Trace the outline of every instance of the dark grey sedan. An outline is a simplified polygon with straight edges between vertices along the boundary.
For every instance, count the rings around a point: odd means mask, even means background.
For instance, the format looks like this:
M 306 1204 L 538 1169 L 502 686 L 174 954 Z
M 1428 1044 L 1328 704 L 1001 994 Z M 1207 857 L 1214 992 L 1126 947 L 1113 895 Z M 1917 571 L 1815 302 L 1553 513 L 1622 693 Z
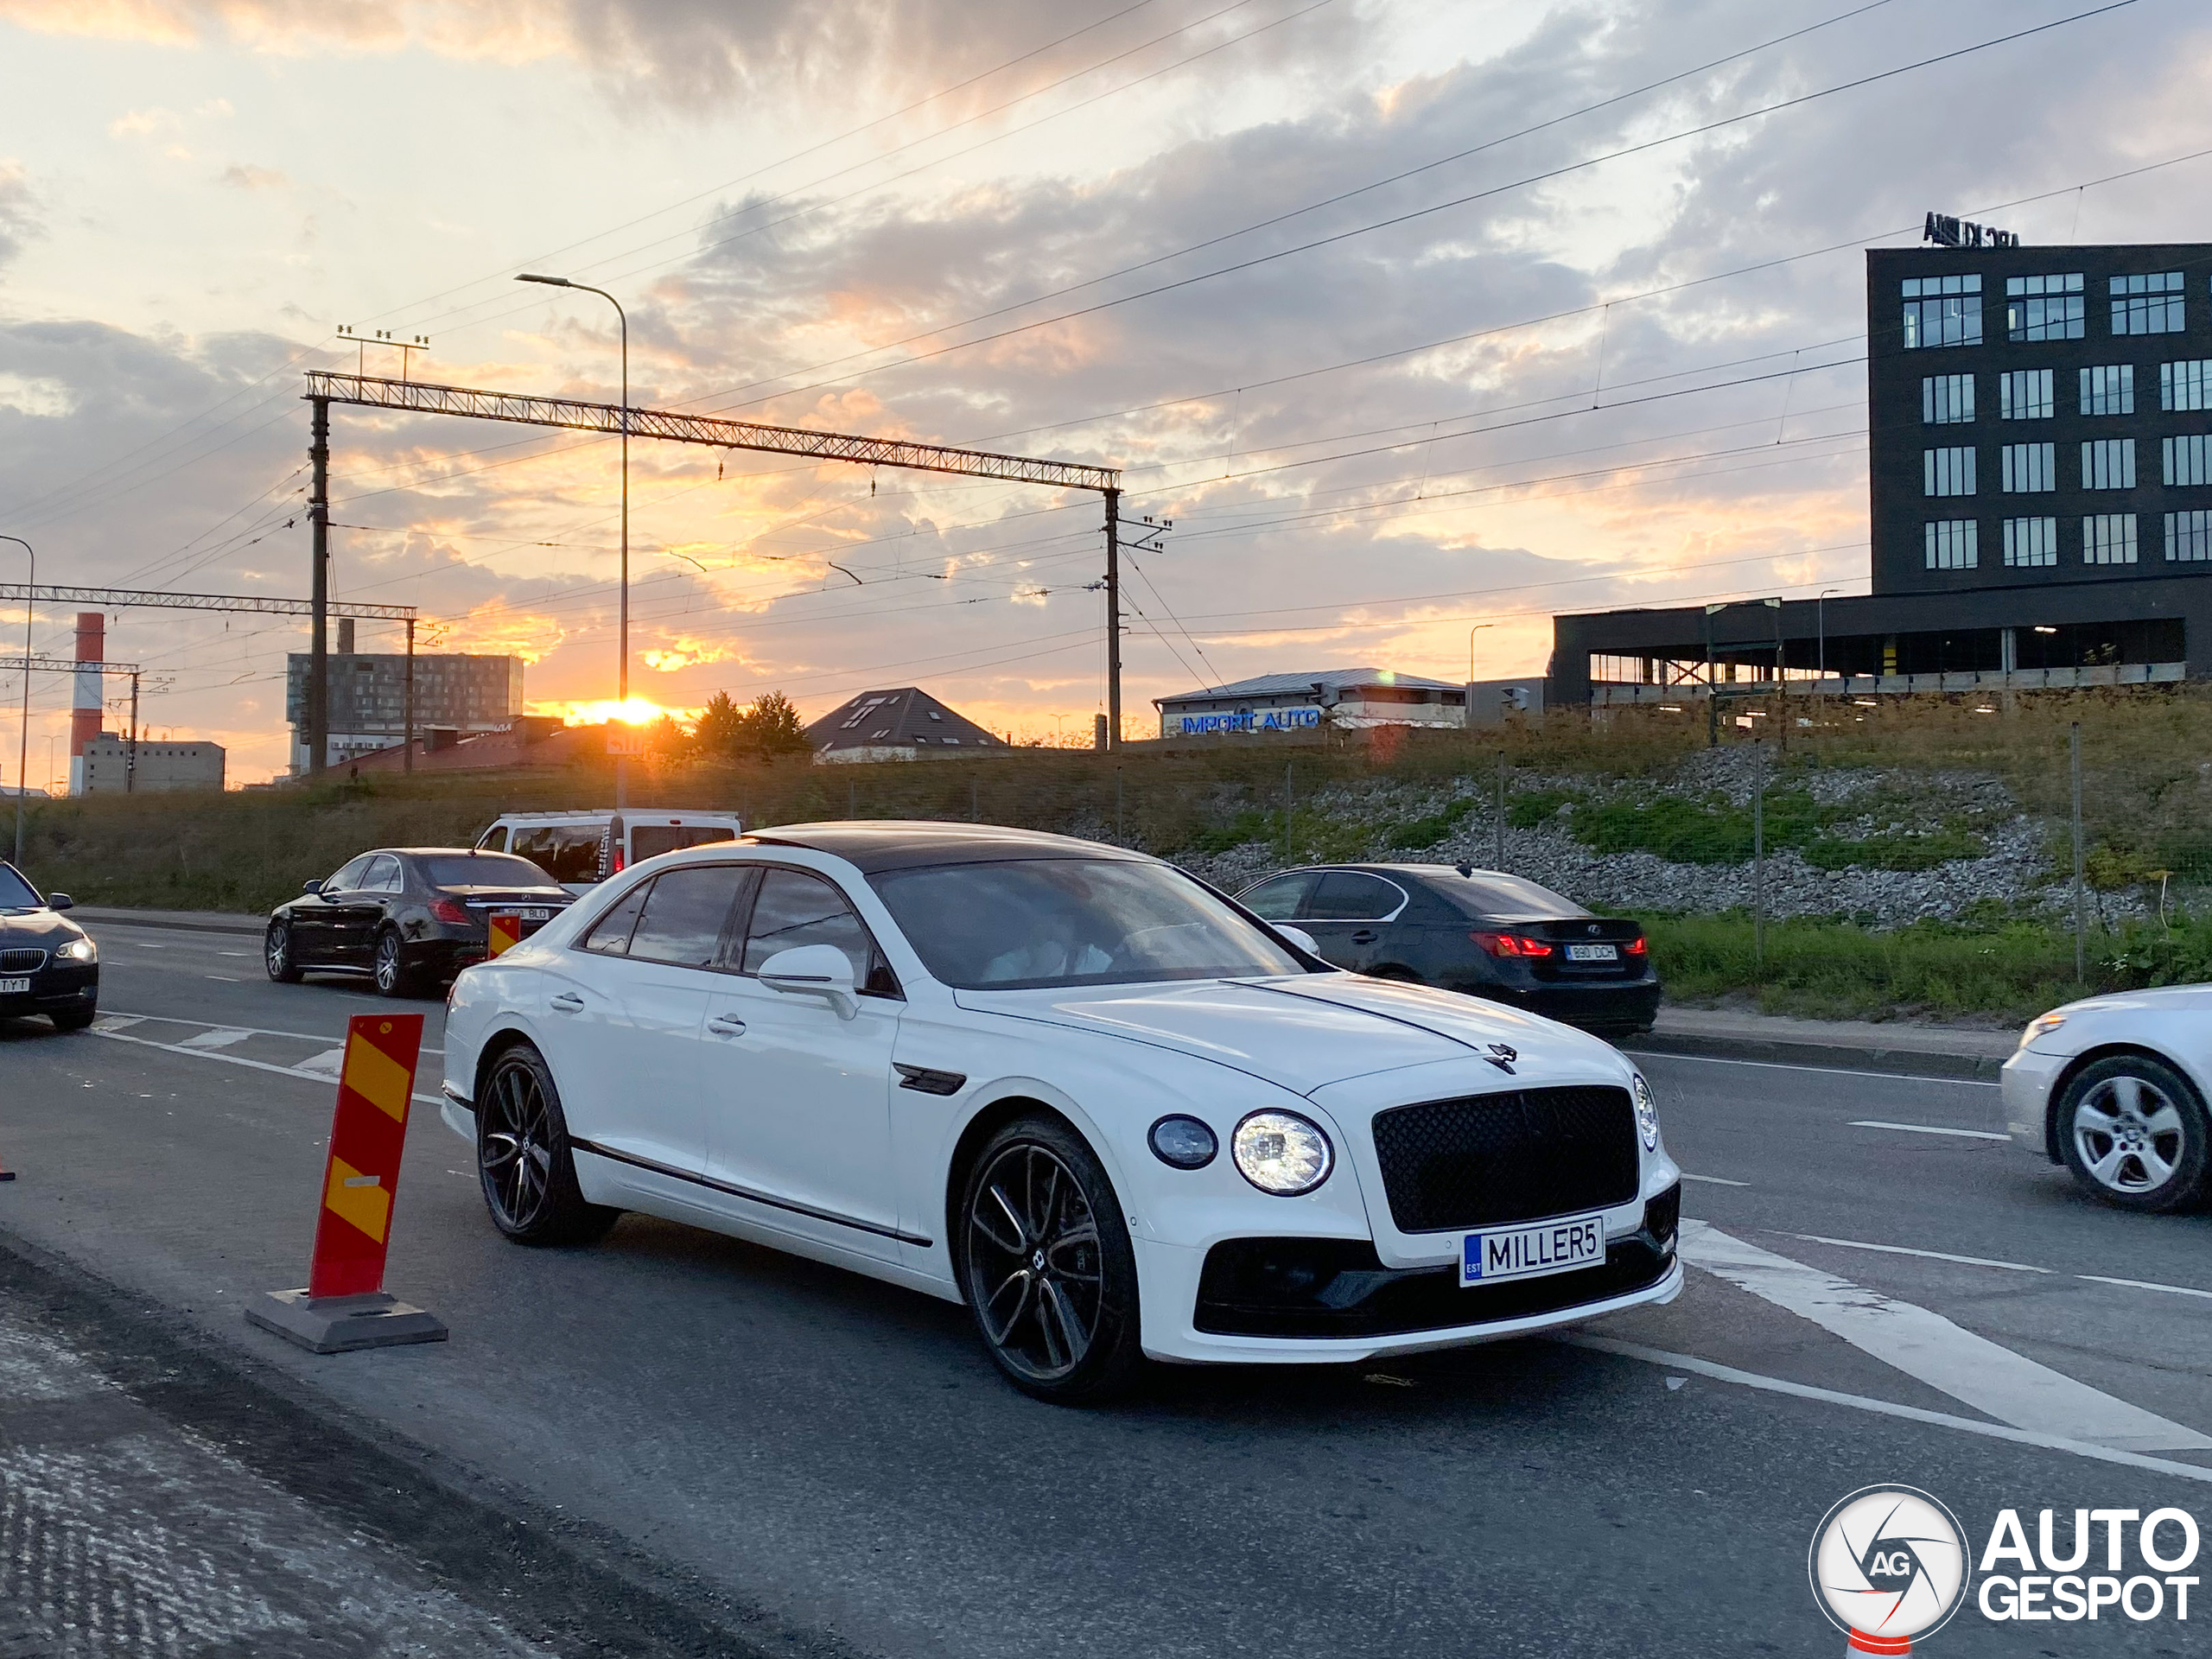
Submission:
M 1640 1033 L 1652 1026 L 1662 995 L 1641 925 L 1631 920 L 1601 918 L 1545 887 L 1510 874 L 1459 865 L 1376 864 L 1314 867 L 1283 873 L 1243 889 L 1236 899 L 1261 918 L 1294 925 L 1312 937 L 1325 959 L 1354 971 L 1487 997 L 1610 1037 Z

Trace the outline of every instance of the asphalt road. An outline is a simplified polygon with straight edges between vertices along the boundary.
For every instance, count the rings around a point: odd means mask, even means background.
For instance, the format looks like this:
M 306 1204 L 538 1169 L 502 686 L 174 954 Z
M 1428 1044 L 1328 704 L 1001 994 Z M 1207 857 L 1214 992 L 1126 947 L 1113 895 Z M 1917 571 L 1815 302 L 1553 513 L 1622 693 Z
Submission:
M 0 1480 L 8 1502 L 100 1534 L 131 1530 L 131 1484 L 111 1479 L 81 1514 L 55 1485 L 26 1494 L 15 1449 L 86 1438 L 64 1412 L 26 1413 L 19 1376 L 47 1376 L 147 1414 L 125 1440 L 220 1452 L 214 1526 L 261 1538 L 252 1505 L 287 1503 L 334 1582 L 381 1572 L 414 1619 L 401 1652 L 756 1652 L 922 1656 L 1402 1656 L 1838 1652 L 1807 1588 L 1806 1547 L 1831 1503 L 1870 1482 L 1911 1483 L 1949 1503 L 1978 1549 L 1998 1510 L 2186 1508 L 2212 1524 L 2212 1218 L 2130 1217 L 2081 1199 L 2063 1174 L 2001 1141 L 1993 1087 L 1684 1058 L 1647 1059 L 1671 1148 L 1688 1170 L 1689 1287 L 1679 1302 L 1592 1326 L 1594 1346 L 1529 1341 L 1351 1369 L 1160 1371 L 1128 1403 L 1078 1414 L 1034 1405 L 999 1382 L 957 1308 L 732 1241 L 636 1217 L 589 1250 L 535 1252 L 505 1244 L 485 1221 L 465 1146 L 418 1103 L 399 1195 L 388 1285 L 448 1321 L 448 1344 L 319 1359 L 244 1325 L 244 1298 L 302 1282 L 345 1017 L 386 1004 L 332 982 L 267 985 L 251 938 L 102 925 L 104 1030 L 60 1038 L 40 1021 L 0 1022 L 0 1160 L 22 1173 L 0 1197 Z M 1999 1625 L 1968 1609 L 1936 1639 L 1956 1654 L 2179 1654 L 2208 1610 L 2190 1620 Z M 296 1618 L 315 1578 L 274 1541 L 210 1568 Z M 20 1615 L 64 1623 L 58 1603 L 29 1595 Z

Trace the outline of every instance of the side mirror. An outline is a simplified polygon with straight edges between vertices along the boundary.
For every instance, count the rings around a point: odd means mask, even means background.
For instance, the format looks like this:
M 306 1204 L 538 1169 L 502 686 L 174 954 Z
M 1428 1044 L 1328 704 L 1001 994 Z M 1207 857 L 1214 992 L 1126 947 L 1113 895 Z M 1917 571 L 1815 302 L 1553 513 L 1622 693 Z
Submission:
M 842 950 L 829 945 L 805 945 L 783 950 L 768 958 L 758 971 L 759 982 L 782 994 L 817 996 L 828 1001 L 842 1020 L 853 1020 L 859 1011 L 855 982 L 850 960 Z
M 1317 943 L 1310 934 L 1297 927 L 1287 924 L 1276 923 L 1270 925 L 1280 938 L 1310 956 L 1317 957 L 1320 955 Z
M 62 892 L 54 892 L 48 895 L 47 905 L 49 909 L 58 912 L 69 910 L 73 907 L 73 899 L 68 893 Z
M 323 881 L 319 880 L 310 880 L 303 883 L 302 892 L 307 896 L 315 896 L 321 893 L 324 885 Z

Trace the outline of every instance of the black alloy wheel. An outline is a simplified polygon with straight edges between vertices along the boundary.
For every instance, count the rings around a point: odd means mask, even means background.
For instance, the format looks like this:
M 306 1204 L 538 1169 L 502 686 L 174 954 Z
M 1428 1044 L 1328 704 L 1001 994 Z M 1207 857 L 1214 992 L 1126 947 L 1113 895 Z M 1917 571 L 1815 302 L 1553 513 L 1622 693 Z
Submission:
M 415 976 L 406 963 L 402 942 L 397 930 L 386 928 L 377 935 L 372 958 L 373 980 L 378 993 L 388 997 L 403 997 L 411 995 L 415 988 Z
M 1003 1128 L 978 1158 L 967 1183 L 957 1243 L 966 1297 L 988 1351 L 1012 1382 L 1037 1398 L 1068 1405 L 1097 1401 L 1126 1385 L 1141 1360 L 1135 1262 L 1118 1201 L 1103 1167 L 1080 1136 L 1058 1120 L 1037 1116 Z
M 272 982 L 289 984 L 301 982 L 302 972 L 294 955 L 290 930 L 285 922 L 271 922 L 267 931 L 264 942 L 264 965 L 268 976 Z
M 563 1115 L 549 1068 L 537 1049 L 520 1044 L 501 1053 L 484 1078 L 476 1104 L 477 1154 L 480 1185 L 494 1225 L 508 1238 L 529 1245 L 553 1245 L 590 1243 L 605 1235 L 620 1211 L 586 1202 L 578 1186 Z
M 2177 1071 L 2147 1054 L 2120 1054 L 2091 1064 L 2071 1078 L 2057 1102 L 2056 1124 L 2062 1157 L 2079 1184 L 2097 1197 L 2119 1207 L 2153 1213 L 2183 1209 L 2197 1202 L 2212 1185 L 2212 1122 L 2198 1093 Z

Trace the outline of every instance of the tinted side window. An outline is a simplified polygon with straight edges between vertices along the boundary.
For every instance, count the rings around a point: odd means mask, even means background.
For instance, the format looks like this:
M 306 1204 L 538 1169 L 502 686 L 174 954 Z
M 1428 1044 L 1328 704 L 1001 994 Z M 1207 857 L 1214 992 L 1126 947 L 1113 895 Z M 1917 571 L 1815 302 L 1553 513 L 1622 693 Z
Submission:
M 630 942 L 628 954 L 633 957 L 702 967 L 715 963 L 724 930 L 749 870 L 740 865 L 711 865 L 669 871 L 656 878 Z
M 628 951 L 632 936 L 653 882 L 648 881 L 639 885 L 590 928 L 581 943 L 583 949 L 610 955 L 623 955 Z
M 507 850 L 509 831 L 506 826 L 495 826 L 485 833 L 475 844 L 478 850 L 504 851 Z
M 637 825 L 630 830 L 631 861 L 639 862 L 667 852 L 701 844 L 734 840 L 734 832 L 719 826 Z
M 372 855 L 363 855 L 345 865 L 323 884 L 323 891 L 331 893 L 357 890 L 372 861 Z
M 392 893 L 400 891 L 404 884 L 399 861 L 391 855 L 379 855 L 372 860 L 361 882 L 362 891 Z
M 753 906 L 741 963 L 744 973 L 757 974 L 762 963 L 780 951 L 804 945 L 827 944 L 844 951 L 852 963 L 855 983 L 869 988 L 874 955 L 872 937 L 841 893 L 831 883 L 808 873 L 773 868 L 765 871 Z
M 1328 872 L 1322 876 L 1304 915 L 1310 920 L 1376 920 L 1389 916 L 1401 904 L 1402 896 L 1395 886 L 1374 875 L 1357 872 Z
M 560 884 L 588 884 L 598 880 L 600 831 L 592 825 L 535 826 L 517 831 L 512 850 L 532 861 Z
M 1318 879 L 1311 873 L 1289 874 L 1262 882 L 1237 895 L 1238 901 L 1261 918 L 1271 921 L 1288 921 L 1294 919 Z

